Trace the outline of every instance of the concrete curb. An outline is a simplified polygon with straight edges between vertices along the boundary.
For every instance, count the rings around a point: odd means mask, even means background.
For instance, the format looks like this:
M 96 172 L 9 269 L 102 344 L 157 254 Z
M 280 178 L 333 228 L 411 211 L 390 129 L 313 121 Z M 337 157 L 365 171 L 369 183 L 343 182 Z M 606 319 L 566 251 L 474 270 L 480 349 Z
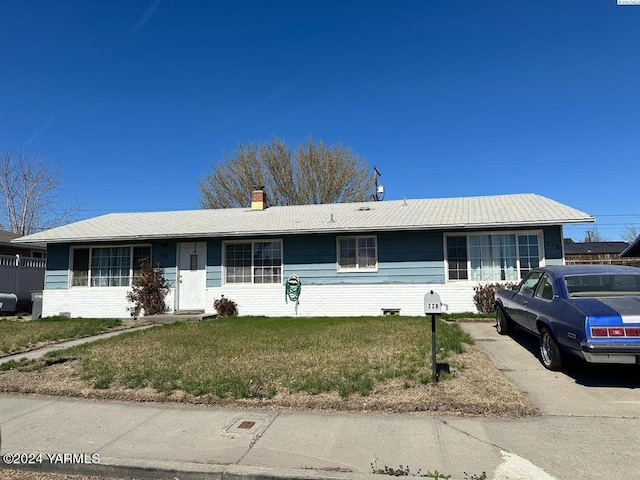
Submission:
M 329 470 L 277 468 L 231 465 L 203 464 L 161 461 L 155 462 L 153 466 L 139 461 L 134 461 L 127 465 L 114 463 L 86 464 L 57 464 L 47 463 L 32 465 L 11 465 L 6 467 L 15 470 L 69 475 L 98 476 L 113 478 L 130 478 L 138 480 L 172 480 L 176 477 L 180 480 L 381 480 L 380 474 L 369 474 L 353 472 L 344 472 Z M 2 466 L 6 464 L 0 462 Z

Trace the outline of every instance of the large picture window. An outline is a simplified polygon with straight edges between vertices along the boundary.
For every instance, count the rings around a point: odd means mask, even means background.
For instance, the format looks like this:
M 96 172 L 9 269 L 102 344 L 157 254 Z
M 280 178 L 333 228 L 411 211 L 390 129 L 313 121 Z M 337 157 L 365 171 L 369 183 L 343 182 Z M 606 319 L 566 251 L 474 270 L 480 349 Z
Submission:
M 256 241 L 254 242 L 232 243 L 225 244 L 225 283 L 270 283 L 282 283 L 282 241 Z
M 377 270 L 377 248 L 375 236 L 361 236 L 359 237 L 339 237 L 337 241 L 338 243 L 338 271 L 369 270 Z
M 151 257 L 151 246 L 117 246 L 115 247 L 96 247 L 74 248 L 72 252 L 72 286 L 110 287 L 115 286 L 130 286 L 132 278 L 140 274 L 140 259 Z
M 497 281 L 508 281 L 515 282 L 522 278 L 532 269 L 540 265 L 539 234 L 526 232 L 522 234 L 517 233 L 493 234 L 452 235 L 446 237 L 446 244 L 448 271 L 448 280 Z

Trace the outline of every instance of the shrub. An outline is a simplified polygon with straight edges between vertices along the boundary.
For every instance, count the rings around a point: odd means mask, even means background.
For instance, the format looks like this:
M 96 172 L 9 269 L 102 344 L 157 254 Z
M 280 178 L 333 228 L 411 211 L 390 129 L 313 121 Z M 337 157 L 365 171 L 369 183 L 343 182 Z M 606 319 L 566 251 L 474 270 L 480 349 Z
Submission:
M 232 316 L 236 316 L 238 313 L 237 304 L 233 301 L 221 295 L 221 298 L 214 301 L 214 307 L 216 310 L 219 317 Z
M 507 288 L 507 289 L 514 285 L 513 283 L 490 283 L 492 284 L 479 285 L 473 288 L 475 292 L 473 298 L 475 306 L 480 313 L 489 314 L 494 311 L 495 296 L 495 292 L 500 289 Z
M 139 276 L 134 277 L 132 284 L 132 291 L 127 293 L 127 300 L 133 303 L 133 306 L 128 308 L 132 317 L 137 318 L 143 310 L 145 315 L 155 315 L 164 313 L 166 308 L 164 300 L 169 290 L 169 283 L 164 277 L 164 269 L 157 265 L 153 268 L 148 258 L 140 259 L 139 265 L 141 269 Z

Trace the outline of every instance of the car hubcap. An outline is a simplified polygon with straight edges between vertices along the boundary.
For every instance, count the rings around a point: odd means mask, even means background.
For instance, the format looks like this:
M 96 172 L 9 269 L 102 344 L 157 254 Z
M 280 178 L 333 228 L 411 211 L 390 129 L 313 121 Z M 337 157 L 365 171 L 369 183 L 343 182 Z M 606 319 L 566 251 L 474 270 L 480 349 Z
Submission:
M 543 334 L 542 344 L 541 349 L 541 354 L 544 364 L 550 364 L 553 358 L 553 355 L 550 343 L 550 338 L 548 334 Z

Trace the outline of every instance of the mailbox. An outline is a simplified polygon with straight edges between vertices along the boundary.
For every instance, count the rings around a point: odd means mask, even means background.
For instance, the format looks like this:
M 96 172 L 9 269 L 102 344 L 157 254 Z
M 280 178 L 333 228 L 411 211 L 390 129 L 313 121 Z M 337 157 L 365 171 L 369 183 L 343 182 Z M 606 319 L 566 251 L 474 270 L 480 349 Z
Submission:
M 17 296 L 14 294 L 0 293 L 0 312 L 6 312 L 15 313 L 17 306 Z
M 442 303 L 439 295 L 432 290 L 424 296 L 424 310 L 425 314 L 442 314 Z
M 439 295 L 432 290 L 424 296 L 424 311 L 426 315 L 431 315 L 431 346 L 432 380 L 435 384 L 438 380 L 437 360 L 436 349 L 436 322 L 435 315 L 442 314 L 442 303 Z

